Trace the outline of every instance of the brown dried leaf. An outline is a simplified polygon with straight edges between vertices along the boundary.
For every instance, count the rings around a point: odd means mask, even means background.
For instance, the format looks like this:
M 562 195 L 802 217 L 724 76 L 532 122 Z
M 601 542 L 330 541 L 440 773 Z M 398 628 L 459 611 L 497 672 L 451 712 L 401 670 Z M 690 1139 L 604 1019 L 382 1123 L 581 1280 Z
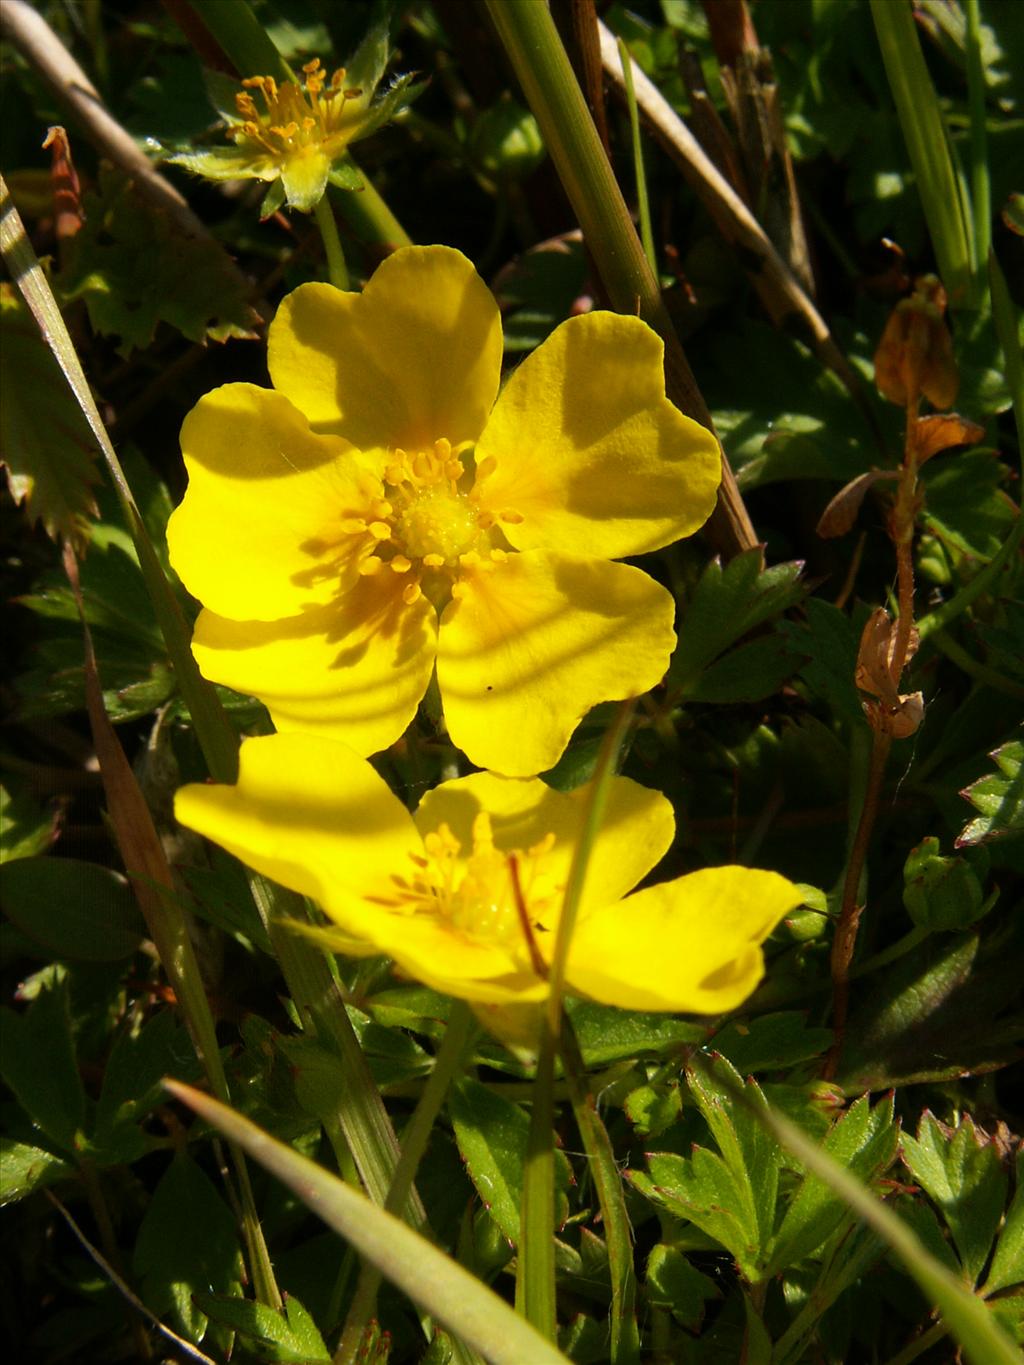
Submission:
M 822 538 L 834 538 L 847 534 L 852 527 L 868 492 L 876 482 L 899 479 L 899 472 L 894 470 L 871 470 L 848 482 L 830 501 L 820 518 L 816 528 L 817 534 Z
M 955 413 L 939 413 L 919 419 L 912 424 L 910 437 L 919 466 L 934 455 L 955 446 L 976 444 L 985 435 L 983 427 Z

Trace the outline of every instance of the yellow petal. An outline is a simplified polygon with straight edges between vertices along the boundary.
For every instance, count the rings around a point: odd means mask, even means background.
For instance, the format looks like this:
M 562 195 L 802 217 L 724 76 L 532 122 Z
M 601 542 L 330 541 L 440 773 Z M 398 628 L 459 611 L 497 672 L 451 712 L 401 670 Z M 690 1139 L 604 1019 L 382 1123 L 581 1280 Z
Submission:
M 268 362 L 274 385 L 302 410 L 317 429 L 338 431 L 363 451 L 422 450 L 443 436 L 454 444 L 478 438 L 497 391 L 503 350 L 498 306 L 469 261 L 461 253 L 443 246 L 405 248 L 384 260 L 361 294 L 345 293 L 325 284 L 305 284 L 284 299 L 269 332 Z
M 436 615 L 426 598 L 408 606 L 401 598 L 402 583 L 397 575 L 385 574 L 361 579 L 336 605 L 277 622 L 231 621 L 204 610 L 198 617 L 192 649 L 204 676 L 265 702 L 279 731 L 310 730 L 339 739 L 361 754 L 374 753 L 398 739 L 413 717 L 430 679 L 436 646 Z
M 409 868 L 409 853 L 422 852 L 422 843 L 407 810 L 370 765 L 344 746 L 307 733 L 250 738 L 241 747 L 239 780 L 236 786 L 205 784 L 188 785 L 177 793 L 175 808 L 178 821 L 224 847 L 259 872 L 322 903 L 343 904 L 391 887 L 390 877 Z
M 516 777 L 548 770 L 558 759 L 579 719 L 596 703 L 638 695 L 656 684 L 663 677 L 674 642 L 672 596 L 640 570 L 624 565 L 548 552 L 513 554 L 503 563 L 469 571 L 465 595 L 449 604 L 442 617 L 437 667 L 444 711 L 451 738 L 476 765 Z
M 481 485 L 485 507 L 498 514 L 508 508 L 524 519 L 505 528 L 509 541 L 519 549 L 557 547 L 565 551 L 615 559 L 649 551 L 695 532 L 712 512 L 720 479 L 720 454 L 717 440 L 708 430 L 681 414 L 665 397 L 662 340 L 639 319 L 598 311 L 565 321 L 513 374 L 502 393 L 477 447 L 477 461 L 493 456 L 498 467 Z
M 329 158 L 318 148 L 310 146 L 281 159 L 281 178 L 289 205 L 303 212 L 312 212 L 325 193 L 330 165 Z
M 392 958 L 401 972 L 441 992 L 470 1001 L 494 1003 L 527 1002 L 546 998 L 548 985 L 501 945 L 471 940 L 439 915 L 390 913 L 365 902 L 333 895 L 328 887 L 321 902 L 326 912 L 342 926 L 343 933 L 336 947 L 351 953 L 353 936 L 357 936 L 369 949 Z M 331 942 L 334 932 L 330 928 L 316 935 L 323 942 Z
M 471 852 L 473 819 L 482 810 L 490 816 L 495 846 L 503 851 L 530 850 L 551 834 L 556 838 L 552 849 L 544 854 L 539 867 L 559 884 L 565 884 L 587 812 L 591 791 L 589 783 L 565 794 L 536 779 L 504 778 L 492 773 L 477 773 L 439 785 L 425 795 L 413 818 L 424 836 L 445 822 L 462 845 L 462 854 Z M 644 787 L 626 777 L 616 776 L 611 780 L 604 817 L 589 863 L 582 905 L 602 905 L 627 893 L 652 869 L 671 845 L 675 826 L 671 803 L 659 792 Z
M 313 435 L 304 417 L 281 394 L 240 382 L 224 386 L 205 395 L 184 421 L 181 440 L 190 482 L 183 501 L 171 516 L 167 533 L 171 561 L 188 590 L 212 610 L 237 619 L 272 620 L 330 601 L 355 578 L 355 565 L 338 538 L 338 523 L 345 517 L 360 514 L 364 500 L 355 481 L 355 455 L 342 439 Z
M 665 1010 L 712 1014 L 737 1007 L 759 983 L 765 969 L 760 944 L 782 917 L 802 902 L 797 887 L 776 873 L 733 866 L 703 870 L 638 892 L 616 904 L 608 904 L 578 921 L 570 950 L 567 978 L 573 990 L 605 1003 L 636 1010 Z

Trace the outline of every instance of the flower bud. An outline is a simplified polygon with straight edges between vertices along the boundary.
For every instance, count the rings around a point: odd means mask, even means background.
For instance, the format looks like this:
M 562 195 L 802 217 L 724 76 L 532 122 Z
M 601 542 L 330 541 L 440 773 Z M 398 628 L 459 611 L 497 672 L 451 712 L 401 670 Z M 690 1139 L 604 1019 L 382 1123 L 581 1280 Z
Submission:
M 473 128 L 470 139 L 470 151 L 478 170 L 492 180 L 501 183 L 513 183 L 523 180 L 539 165 L 544 155 L 543 141 L 535 117 L 511 98 L 506 96 L 481 114 Z
M 946 304 L 946 295 L 941 283 L 933 274 L 917 279 L 913 295 L 899 302 L 888 320 L 874 358 L 876 384 L 883 397 L 902 406 L 915 403 L 924 395 L 937 410 L 952 407 L 958 389 L 959 377 L 953 354 L 951 336 L 943 320 Z
M 939 839 L 930 836 L 912 850 L 905 863 L 903 901 L 908 913 L 917 925 L 932 930 L 949 931 L 965 929 L 983 916 L 993 902 L 986 902 L 982 878 L 988 860 L 971 859 L 961 856 L 941 856 Z

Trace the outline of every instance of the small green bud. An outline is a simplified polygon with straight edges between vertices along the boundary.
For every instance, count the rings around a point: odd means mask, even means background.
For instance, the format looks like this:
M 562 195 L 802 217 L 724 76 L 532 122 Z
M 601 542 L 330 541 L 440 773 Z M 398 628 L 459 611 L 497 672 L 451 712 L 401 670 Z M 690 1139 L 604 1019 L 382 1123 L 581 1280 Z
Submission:
M 513 1255 L 513 1249 L 486 1208 L 478 1208 L 473 1215 L 473 1244 L 474 1262 L 476 1270 L 486 1276 L 496 1273 L 506 1265 Z
M 474 162 L 480 173 L 499 183 L 513 183 L 526 178 L 543 159 L 545 151 L 538 124 L 533 116 L 507 94 L 479 117 L 472 130 L 469 149 Z
M 965 929 L 983 916 L 992 905 L 994 898 L 986 900 L 982 881 L 988 863 L 961 856 L 941 856 L 939 839 L 929 836 L 919 846 L 912 850 L 905 863 L 903 901 L 908 913 L 917 925 L 932 930 L 949 931 Z

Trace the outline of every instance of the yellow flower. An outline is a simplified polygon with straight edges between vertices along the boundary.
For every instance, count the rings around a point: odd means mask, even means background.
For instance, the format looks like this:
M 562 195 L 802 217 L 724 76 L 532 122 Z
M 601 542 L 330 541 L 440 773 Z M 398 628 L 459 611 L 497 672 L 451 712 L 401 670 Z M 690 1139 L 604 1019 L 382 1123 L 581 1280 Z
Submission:
M 261 210 L 265 218 L 284 204 L 310 213 L 322 197 L 328 182 L 349 190 L 362 187 L 357 173 L 343 160 L 350 144 L 374 131 L 414 98 L 421 87 L 410 88 L 411 75 L 402 76 L 376 101 L 372 98 L 387 61 L 386 32 L 374 29 L 349 68 L 338 68 L 330 77 L 317 58 L 303 66 L 301 80 L 278 82 L 271 76 L 247 77 L 233 96 L 233 105 L 222 110 L 233 146 L 177 154 L 167 159 L 214 181 L 253 178 L 272 183 Z
M 172 560 L 187 588 L 204 603 L 192 645 L 205 676 L 265 701 L 278 730 L 318 730 L 367 755 L 396 741 L 411 720 L 435 670 L 450 737 L 475 764 L 515 776 L 543 772 L 557 761 L 579 719 L 596 703 L 643 693 L 662 679 L 674 642 L 672 596 L 639 569 L 610 561 L 656 549 L 699 528 L 712 509 L 721 467 L 713 435 L 678 412 L 664 396 L 662 343 L 639 319 L 599 312 L 568 320 L 515 371 L 496 403 L 503 347 L 496 301 L 463 255 L 446 247 L 413 247 L 385 259 L 361 295 L 305 284 L 284 300 L 269 333 L 269 367 L 275 391 L 234 383 L 207 394 L 187 418 L 181 435 L 190 486 L 167 531 Z
M 321 931 L 332 948 L 351 955 L 388 954 L 404 972 L 441 991 L 483 1005 L 525 1004 L 545 998 L 546 975 L 569 868 L 588 805 L 586 788 L 562 794 L 539 781 L 478 773 L 442 784 L 428 793 L 412 816 L 369 764 L 342 745 L 305 733 L 248 739 L 242 746 L 238 786 L 190 785 L 177 793 L 178 821 L 216 841 L 260 872 L 318 901 L 336 927 Z M 627 895 L 669 848 L 675 831 L 671 805 L 663 795 L 616 776 L 590 863 L 568 961 L 567 986 L 576 994 L 623 1008 L 718 1013 L 740 1004 L 763 976 L 762 940 L 801 899 L 795 886 L 776 873 L 733 866 L 707 869 Z

